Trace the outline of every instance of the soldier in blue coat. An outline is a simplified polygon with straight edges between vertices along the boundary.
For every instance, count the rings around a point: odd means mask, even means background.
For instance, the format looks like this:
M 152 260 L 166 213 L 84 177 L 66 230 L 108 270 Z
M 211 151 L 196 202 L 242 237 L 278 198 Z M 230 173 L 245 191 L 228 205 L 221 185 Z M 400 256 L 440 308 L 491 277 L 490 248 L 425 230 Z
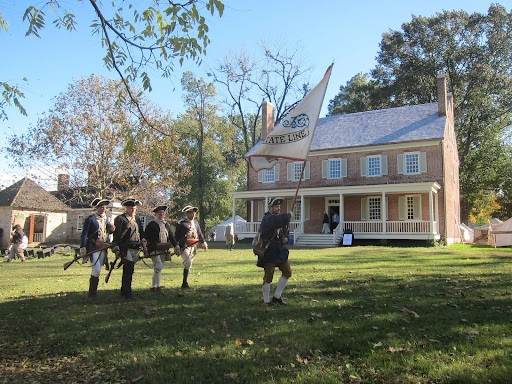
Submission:
M 108 252 L 105 248 L 105 244 L 108 240 L 108 236 L 114 232 L 114 227 L 110 220 L 106 215 L 106 207 L 110 204 L 110 200 L 106 199 L 96 198 L 91 203 L 91 207 L 95 208 L 96 212 L 85 219 L 82 229 L 80 249 L 80 254 L 83 258 L 88 252 L 92 252 L 90 259 L 92 266 L 91 275 L 89 281 L 89 286 L 88 297 L 94 297 L 97 295 L 97 290 L 101 268 L 105 261 Z
M 288 281 L 292 274 L 290 265 L 288 259 L 289 251 L 286 246 L 288 242 L 288 228 L 291 218 L 291 214 L 287 213 L 281 214 L 281 210 L 282 198 L 273 198 L 269 204 L 269 210 L 264 216 L 262 220 L 260 229 L 262 238 L 265 242 L 269 242 L 268 247 L 263 256 L 258 262 L 258 266 L 264 268 L 263 288 L 262 286 L 263 296 L 263 300 L 265 304 L 286 304 L 281 297 Z M 283 273 L 278 283 L 272 299 L 270 299 L 270 289 L 274 273 L 276 267 Z

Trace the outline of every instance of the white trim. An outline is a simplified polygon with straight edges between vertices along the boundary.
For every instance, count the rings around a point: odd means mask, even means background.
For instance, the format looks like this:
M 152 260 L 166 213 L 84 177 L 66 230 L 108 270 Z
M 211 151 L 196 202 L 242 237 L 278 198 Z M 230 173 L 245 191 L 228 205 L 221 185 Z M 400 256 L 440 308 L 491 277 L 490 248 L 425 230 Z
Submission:
M 77 223 L 76 230 L 81 232 L 83 230 L 83 226 L 85 217 L 85 215 L 79 214 L 77 216 Z
M 398 149 L 423 147 L 436 146 L 442 143 L 443 139 L 441 138 L 437 140 L 432 140 L 418 141 L 399 143 L 394 143 L 377 145 L 361 146 L 357 147 L 324 149 L 320 150 L 311 150 L 308 157 L 312 158 L 314 157 L 328 155 L 336 155 L 352 153 L 363 152 L 385 151 Z
M 417 183 L 382 184 L 350 186 L 337 186 L 319 187 L 301 188 L 301 194 L 308 196 L 339 195 L 340 193 L 347 194 L 362 194 L 366 195 L 384 192 L 389 193 L 425 193 L 431 191 L 436 192 L 441 189 L 441 185 L 436 182 L 420 182 Z M 289 188 L 287 189 L 268 189 L 245 191 L 241 191 L 233 192 L 233 197 L 238 198 L 285 197 L 293 197 L 297 188 Z

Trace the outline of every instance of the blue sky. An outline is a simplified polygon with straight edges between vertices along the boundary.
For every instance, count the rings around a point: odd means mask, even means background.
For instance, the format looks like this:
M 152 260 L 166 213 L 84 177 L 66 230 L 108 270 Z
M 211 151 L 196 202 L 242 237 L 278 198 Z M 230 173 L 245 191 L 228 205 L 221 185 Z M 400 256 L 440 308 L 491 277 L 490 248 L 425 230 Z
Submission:
M 486 12 L 491 2 L 480 0 L 428 0 L 383 0 L 379 1 L 325 0 L 310 1 L 302 0 L 225 0 L 225 11 L 222 19 L 214 18 L 209 21 L 211 44 L 201 66 L 186 64 L 183 69 L 192 70 L 196 75 L 203 76 L 225 57 L 243 50 L 251 56 L 261 56 L 261 45 L 283 46 L 299 51 L 303 64 L 312 68 L 309 77 L 310 83 L 316 84 L 331 61 L 335 62 L 321 115 L 325 115 L 328 102 L 337 92 L 340 86 L 358 72 L 366 72 L 374 66 L 382 33 L 392 29 L 400 29 L 401 24 L 410 20 L 412 15 L 430 16 L 444 9 L 463 9 L 469 12 Z M 50 108 L 54 97 L 65 90 L 70 82 L 95 72 L 115 79 L 115 74 L 107 71 L 102 65 L 102 50 L 97 36 L 92 36 L 88 27 L 93 17 L 92 9 L 87 1 L 65 0 L 60 1 L 66 8 L 74 10 L 78 17 L 79 27 L 75 32 L 60 31 L 49 25 L 41 34 L 41 38 L 25 37 L 26 26 L 21 22 L 23 12 L 27 5 L 44 1 L 0 0 L 0 11 L 9 23 L 9 32 L 0 32 L 0 44 L 2 55 L 0 62 L 0 79 L 22 84 L 26 97 L 24 103 L 28 113 L 27 117 L 20 116 L 15 110 L 9 110 L 9 121 L 0 123 L 0 145 L 4 146 L 9 135 L 16 132 L 23 132 L 28 126 L 36 121 L 38 116 Z M 181 68 L 171 80 L 152 77 L 153 92 L 149 94 L 150 99 L 176 116 L 184 109 L 180 88 Z M 54 174 L 51 169 L 18 169 L 13 177 L 13 168 L 3 159 L 0 166 L 0 185 L 34 172 L 41 172 L 50 181 Z M 499 2 L 510 9 L 512 5 L 511 0 Z M 24 76 L 29 81 L 23 82 Z

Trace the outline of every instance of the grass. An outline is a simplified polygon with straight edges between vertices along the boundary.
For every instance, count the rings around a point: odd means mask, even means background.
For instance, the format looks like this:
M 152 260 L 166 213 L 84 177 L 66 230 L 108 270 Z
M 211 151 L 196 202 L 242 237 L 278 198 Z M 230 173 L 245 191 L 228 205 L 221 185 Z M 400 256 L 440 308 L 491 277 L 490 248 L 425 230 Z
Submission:
M 293 276 L 285 293 L 289 304 L 284 307 L 263 307 L 260 296 L 262 274 L 248 248 L 228 252 L 218 248 L 199 253 L 190 276 L 191 291 L 182 292 L 179 288 L 182 270 L 178 259 L 167 265 L 164 271 L 165 295 L 157 296 L 148 291 L 152 271 L 139 262 L 134 275 L 135 301 L 125 302 L 118 294 L 121 270 L 115 270 L 108 285 L 100 278 L 99 296 L 94 302 L 86 298 L 90 269 L 76 265 L 63 272 L 62 265 L 70 256 L 56 255 L 46 259 L 0 264 L 0 383 L 388 383 L 512 383 L 512 250 L 462 246 L 427 248 L 367 247 L 291 250 Z

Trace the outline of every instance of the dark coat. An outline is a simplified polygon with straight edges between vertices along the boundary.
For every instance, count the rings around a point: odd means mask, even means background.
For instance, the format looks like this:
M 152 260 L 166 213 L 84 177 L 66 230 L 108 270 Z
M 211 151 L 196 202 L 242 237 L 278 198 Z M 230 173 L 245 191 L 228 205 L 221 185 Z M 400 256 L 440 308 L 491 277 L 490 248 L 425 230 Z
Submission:
M 95 241 L 99 239 L 99 224 L 95 214 L 91 214 L 84 221 L 83 227 L 82 228 L 80 248 L 86 247 L 87 253 L 96 249 Z
M 178 222 L 176 229 L 175 236 L 177 242 L 182 249 L 186 247 L 187 235 L 191 230 L 194 225 L 197 232 L 199 243 L 205 243 L 204 236 L 200 227 L 198 223 L 195 219 L 191 221 L 185 218 Z
M 128 219 L 125 214 L 123 214 L 116 217 L 114 221 L 115 229 L 113 236 L 114 243 L 116 243 L 120 250 L 121 257 L 126 257 L 128 248 L 133 248 L 138 247 L 138 243 L 137 245 L 131 243 L 130 239 L 132 235 L 132 231 L 129 225 Z M 142 233 L 141 223 L 137 221 L 137 225 L 135 229 L 139 234 Z
M 287 213 L 281 214 L 272 214 L 267 211 L 262 220 L 260 229 L 262 238 L 270 243 L 260 263 L 264 265 L 285 263 L 288 259 L 289 251 L 283 243 L 288 235 L 288 226 L 291 219 L 291 214 Z
M 144 233 L 144 237 L 148 243 L 148 251 L 152 251 L 156 250 L 156 245 L 160 243 L 160 228 L 159 224 L 155 221 L 151 221 L 146 227 Z M 177 243 L 172 233 L 170 225 L 166 221 L 165 226 L 168 234 L 167 239 L 165 242 L 170 243 L 175 247 Z

